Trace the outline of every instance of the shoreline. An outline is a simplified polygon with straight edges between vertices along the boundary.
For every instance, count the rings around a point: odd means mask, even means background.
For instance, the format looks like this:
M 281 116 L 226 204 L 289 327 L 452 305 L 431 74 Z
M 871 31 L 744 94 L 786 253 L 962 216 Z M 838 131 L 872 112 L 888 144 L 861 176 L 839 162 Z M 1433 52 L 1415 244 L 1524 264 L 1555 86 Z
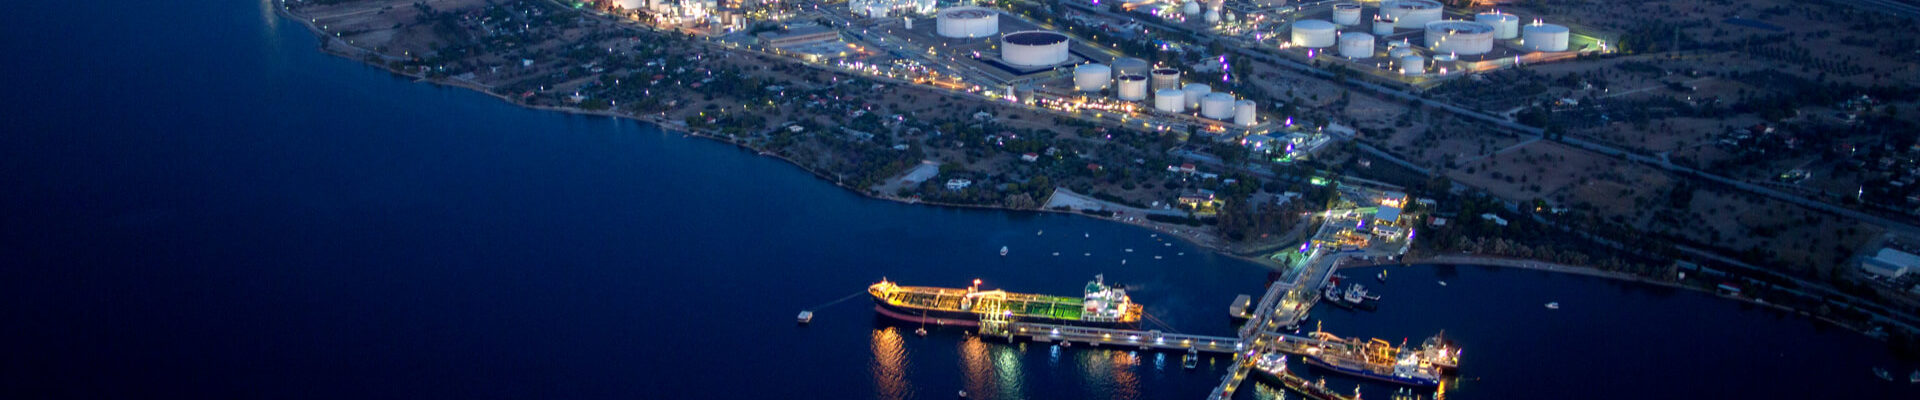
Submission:
M 1276 265 L 1262 257 L 1239 254 L 1220 244 L 1206 243 L 1199 238 L 1142 218 L 1139 223 L 1125 221 L 1115 217 L 1099 217 L 1072 210 L 1056 210 L 1040 207 L 1029 209 L 994 205 L 950 203 L 898 197 L 852 187 L 831 178 L 828 174 L 803 164 L 785 155 L 742 144 L 733 137 L 677 125 L 672 121 L 649 115 L 633 115 L 607 111 L 596 111 L 570 107 L 527 104 L 490 91 L 491 87 L 455 79 L 433 79 L 422 74 L 397 70 L 387 66 L 366 62 L 364 55 L 387 59 L 391 57 L 328 36 L 311 21 L 296 14 L 284 7 L 273 7 L 276 14 L 299 23 L 317 37 L 326 39 L 319 47 L 320 51 L 374 67 L 395 75 L 409 78 L 414 82 L 471 90 L 525 109 L 630 120 L 651 125 L 662 132 L 679 133 L 689 137 L 698 137 L 726 144 L 767 157 L 775 158 L 809 173 L 816 178 L 867 198 L 909 205 L 927 205 L 953 208 L 1048 213 L 1074 215 L 1139 227 L 1178 238 L 1196 247 L 1272 269 L 1277 269 Z M 1045 204 L 1060 188 L 1056 188 L 1039 204 Z M 1220 242 L 1211 233 L 1207 235 L 1211 242 Z M 341 45 L 353 52 L 334 48 Z

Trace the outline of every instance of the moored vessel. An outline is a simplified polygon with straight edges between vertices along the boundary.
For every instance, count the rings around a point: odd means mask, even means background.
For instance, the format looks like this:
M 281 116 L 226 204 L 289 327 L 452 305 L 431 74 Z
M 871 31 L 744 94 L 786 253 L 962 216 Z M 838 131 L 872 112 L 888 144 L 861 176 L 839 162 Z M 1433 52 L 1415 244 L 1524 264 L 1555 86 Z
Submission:
M 904 286 L 885 280 L 870 286 L 868 290 L 881 314 L 904 321 L 950 325 L 976 326 L 984 319 L 1006 320 L 1113 328 L 1129 328 L 1137 326 L 1143 314 L 1143 306 L 1131 302 L 1125 290 L 1106 285 L 1102 276 L 1096 276 L 1095 280 L 1088 282 L 1080 298 L 1007 292 L 1003 290 L 981 290 L 979 279 L 967 288 L 949 288 Z

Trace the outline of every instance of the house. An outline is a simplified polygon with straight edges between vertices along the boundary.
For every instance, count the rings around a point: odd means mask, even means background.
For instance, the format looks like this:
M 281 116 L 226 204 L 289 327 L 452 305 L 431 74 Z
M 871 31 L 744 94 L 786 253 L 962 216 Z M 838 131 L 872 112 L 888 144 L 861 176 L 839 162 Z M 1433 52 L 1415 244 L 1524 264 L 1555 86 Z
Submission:
M 1508 226 L 1508 221 L 1503 218 L 1491 213 L 1485 213 L 1481 215 L 1482 219 L 1491 221 L 1495 222 L 1498 226 Z
M 1885 277 L 1889 279 L 1898 279 L 1907 274 L 1915 272 L 1916 269 L 1920 269 L 1920 256 L 1891 248 L 1883 248 L 1874 256 L 1862 261 L 1860 267 L 1865 272 Z
M 946 182 L 946 188 L 950 190 L 961 190 L 970 186 L 973 182 L 967 179 L 959 179 L 951 179 Z
M 1209 210 L 1217 206 L 1219 202 L 1214 192 L 1210 190 L 1202 189 L 1183 193 L 1175 200 L 1180 204 L 1189 207 L 1197 211 L 1202 210 Z
M 1398 207 L 1382 206 L 1378 210 L 1374 215 L 1374 219 L 1373 223 L 1377 226 L 1388 226 L 1395 225 L 1398 221 L 1402 210 Z
M 1034 162 L 1038 160 L 1039 156 L 1037 153 L 1026 153 L 1021 156 L 1021 160 L 1027 162 Z

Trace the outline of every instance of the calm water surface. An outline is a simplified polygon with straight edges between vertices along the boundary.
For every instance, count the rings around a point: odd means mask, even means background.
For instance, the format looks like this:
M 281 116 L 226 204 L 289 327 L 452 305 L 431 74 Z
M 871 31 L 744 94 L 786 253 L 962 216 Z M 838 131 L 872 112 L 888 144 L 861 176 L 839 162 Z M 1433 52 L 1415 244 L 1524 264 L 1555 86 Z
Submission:
M 519 109 L 479 94 L 416 83 L 316 51 L 314 36 L 255 2 L 25 2 L 0 15 L 0 41 L 9 57 L 1 95 L 9 109 L 0 138 L 0 294 L 0 316 L 17 344 L 0 359 L 0 397 L 411 398 L 949 398 L 961 388 L 987 398 L 1198 399 L 1218 380 L 1219 362 L 1185 372 L 1174 355 L 984 342 L 949 328 L 918 338 L 909 326 L 878 320 L 863 297 L 824 308 L 811 327 L 793 324 L 795 312 L 859 292 L 881 276 L 909 284 L 960 286 L 975 278 L 1015 291 L 1072 294 L 1095 273 L 1134 286 L 1134 297 L 1171 328 L 1187 333 L 1230 334 L 1224 310 L 1235 294 L 1259 292 L 1266 269 L 1158 239 L 1139 229 L 1077 217 L 907 206 L 857 197 L 770 158 L 628 122 Z M 1419 267 L 1396 269 L 1379 313 L 1317 312 L 1327 329 L 1344 334 L 1416 340 L 1442 328 L 1466 345 L 1466 377 L 1448 393 L 1454 398 L 1913 397 L 1914 387 L 1871 379 L 1870 366 L 1902 366 L 1862 336 L 1696 294 L 1525 271 Z M 1251 385 L 1241 397 L 1275 397 L 1272 389 Z M 1385 398 L 1386 387 L 1368 386 L 1368 398 Z M 1554 313 L 1539 306 L 1549 300 L 1566 306 Z

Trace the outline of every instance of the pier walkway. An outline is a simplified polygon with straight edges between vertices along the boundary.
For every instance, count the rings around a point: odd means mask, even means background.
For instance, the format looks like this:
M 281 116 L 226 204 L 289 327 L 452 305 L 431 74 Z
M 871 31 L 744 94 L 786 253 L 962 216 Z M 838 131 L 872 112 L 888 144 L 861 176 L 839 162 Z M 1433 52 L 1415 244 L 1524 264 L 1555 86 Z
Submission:
M 989 322 L 982 325 L 979 332 L 982 336 L 1004 337 L 1010 340 L 1023 338 L 1038 342 L 1057 342 L 1080 343 L 1096 347 L 1137 348 L 1143 350 L 1192 351 L 1221 354 L 1231 354 L 1244 347 L 1238 338 L 1232 337 L 1166 333 L 1156 330 L 1148 331 L 1089 327 L 1053 324 L 1018 322 Z

